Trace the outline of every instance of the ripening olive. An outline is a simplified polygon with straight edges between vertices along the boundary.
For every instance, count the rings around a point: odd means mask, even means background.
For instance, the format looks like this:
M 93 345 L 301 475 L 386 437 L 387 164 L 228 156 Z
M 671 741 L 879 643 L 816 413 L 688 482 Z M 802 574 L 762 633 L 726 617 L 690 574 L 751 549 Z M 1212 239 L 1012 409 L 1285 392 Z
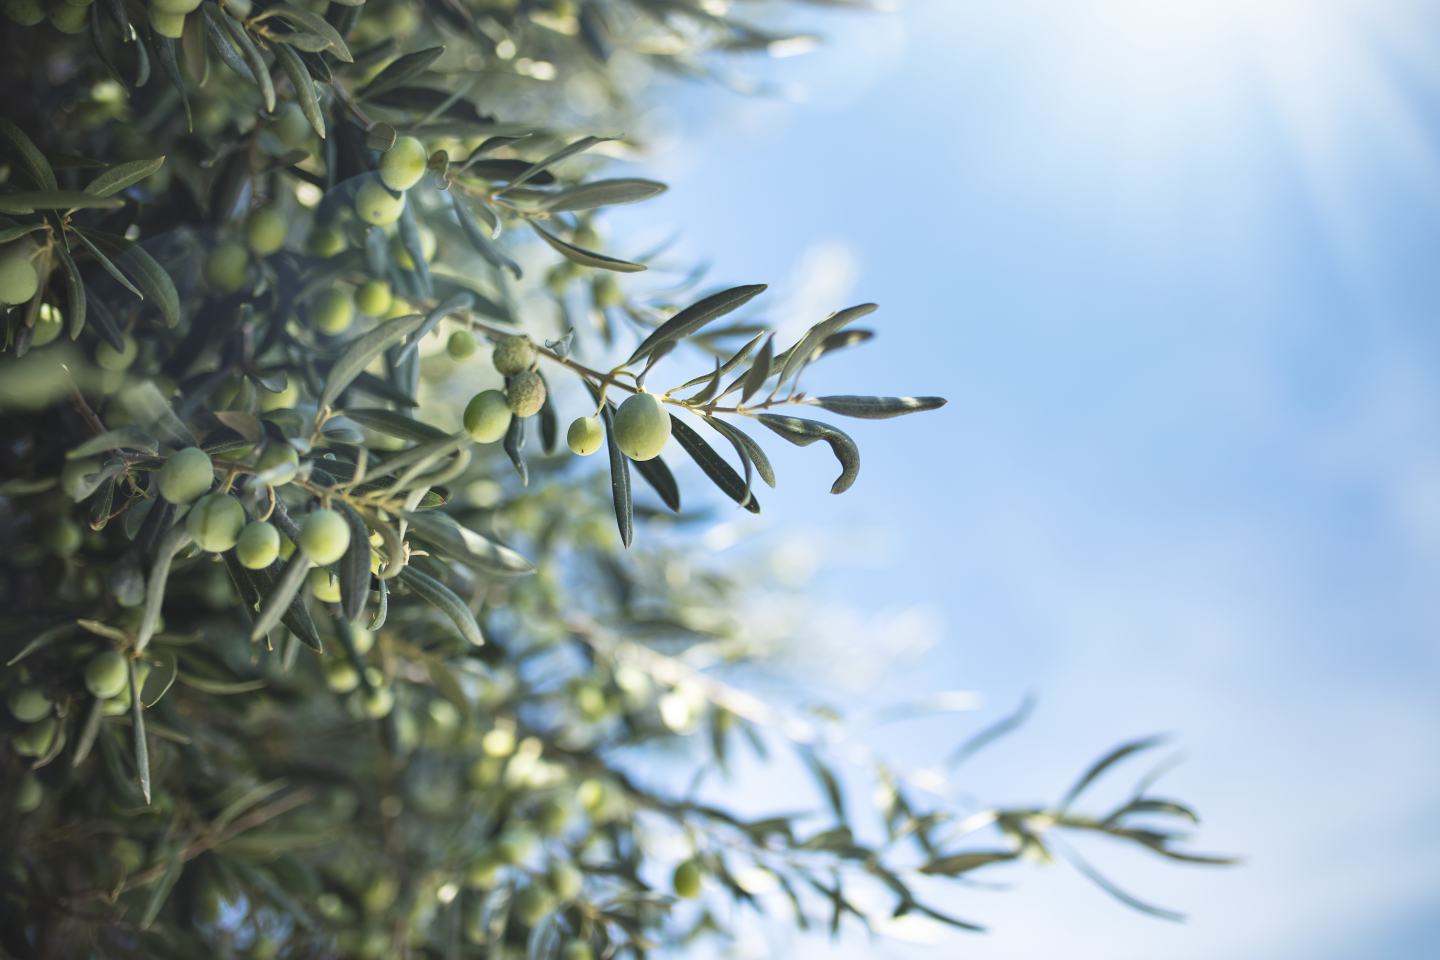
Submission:
M 613 421 L 616 443 L 625 455 L 636 461 L 646 461 L 658 456 L 671 435 L 671 421 L 660 399 L 651 393 L 638 393 L 625 400 L 615 412 Z
M 354 301 L 351 295 L 342 289 L 331 287 L 321 292 L 310 305 L 309 318 L 312 325 L 319 331 L 328 335 L 339 335 L 351 325 L 354 315 Z
M 273 207 L 263 207 L 252 211 L 246 221 L 245 228 L 246 241 L 253 252 L 260 256 L 267 256 L 279 250 L 284 244 L 287 232 L 287 224 L 284 216 Z
M 322 567 L 316 567 L 310 571 L 306 578 L 311 594 L 317 599 L 323 602 L 338 603 L 341 599 L 341 592 L 338 578 L 328 570 Z
M 169 457 L 159 471 L 158 484 L 160 494 L 167 501 L 178 505 L 188 503 L 208 491 L 214 480 L 213 467 L 210 457 L 198 447 L 188 447 L 177 452 Z
M 693 860 L 687 860 L 676 866 L 672 878 L 672 886 L 677 896 L 687 899 L 693 899 L 701 895 L 702 873 L 699 864 Z
M 268 522 L 256 520 L 245 526 L 236 541 L 235 552 L 236 558 L 243 567 L 254 570 L 263 569 L 270 566 L 278 557 L 280 546 L 280 536 L 278 530 Z
M 298 454 L 294 447 L 287 443 L 271 443 L 263 452 L 257 462 L 257 470 L 264 475 L 266 482 L 273 486 L 281 486 L 290 482 L 296 476 L 299 461 Z
M 34 723 L 49 715 L 52 704 L 48 697 L 36 687 L 20 687 L 11 691 L 7 698 L 7 706 L 14 717 L 24 723 Z
M 572 452 L 581 456 L 588 456 L 594 453 L 603 445 L 604 437 L 602 425 L 597 417 L 589 416 L 576 418 L 570 425 L 567 431 L 567 443 Z
M 508 377 L 530 368 L 534 365 L 536 358 L 535 346 L 527 335 L 511 335 L 503 338 L 495 345 L 492 355 L 492 362 L 496 370 L 504 376 Z
M 358 216 L 367 223 L 377 226 L 388 226 L 398 219 L 405 205 L 405 194 L 395 194 L 389 191 L 379 179 L 369 179 L 360 187 L 355 196 L 354 206 Z
M 428 158 L 425 147 L 421 141 L 411 136 L 401 136 L 396 139 L 389 150 L 382 155 L 379 166 L 379 173 L 386 186 L 397 191 L 407 190 L 416 184 L 424 174 Z
M 234 547 L 245 522 L 244 508 L 236 498 L 226 493 L 209 493 L 195 503 L 186 518 L 186 529 L 201 550 L 213 553 L 222 553 Z
M 502 438 L 508 430 L 513 415 L 505 394 L 497 390 L 492 389 L 480 392 L 471 400 L 465 409 L 463 417 L 464 428 L 474 442 L 485 443 L 493 442 Z
M 447 340 L 446 349 L 449 356 L 453 359 L 458 361 L 466 359 L 473 355 L 477 350 L 478 342 L 474 334 L 469 329 L 461 329 L 453 332 Z
M 539 412 L 546 400 L 546 389 L 545 382 L 538 373 L 532 370 L 523 370 L 507 378 L 506 395 L 510 408 L 515 415 L 523 418 L 531 416 Z
M 106 649 L 92 656 L 86 665 L 84 674 L 85 684 L 90 693 L 97 698 L 104 700 L 118 696 L 122 689 L 128 688 L 128 672 L 125 659 L 117 651 Z
M 309 513 L 301 527 L 299 546 L 311 562 L 319 566 L 325 566 L 340 560 L 351 542 L 351 530 L 349 524 L 338 512 L 327 508 L 322 508 Z
M 390 286 L 385 280 L 373 279 L 365 282 L 358 287 L 354 296 L 355 304 L 363 314 L 373 317 L 381 317 L 388 312 L 393 303 L 393 294 Z
M 205 281 L 218 291 L 224 293 L 234 293 L 239 291 L 246 285 L 249 254 L 246 247 L 238 241 L 230 240 L 219 243 L 207 256 L 203 268 Z

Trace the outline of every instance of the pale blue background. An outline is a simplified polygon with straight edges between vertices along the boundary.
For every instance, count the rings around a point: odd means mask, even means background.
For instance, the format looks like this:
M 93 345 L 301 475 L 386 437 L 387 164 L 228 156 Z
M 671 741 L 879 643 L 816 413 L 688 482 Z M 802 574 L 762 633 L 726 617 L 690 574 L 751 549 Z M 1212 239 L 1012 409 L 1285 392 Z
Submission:
M 834 606 L 839 660 L 877 671 L 848 687 L 852 707 L 956 688 L 984 694 L 981 712 L 868 731 L 866 741 L 914 769 L 937 761 L 953 743 L 1034 691 L 1041 706 L 1026 731 L 974 763 L 964 787 L 986 801 L 1050 800 L 1096 754 L 1132 734 L 1174 730 L 1189 759 L 1166 783 L 1206 815 L 1202 847 L 1249 856 L 1239 870 L 1191 869 L 1087 846 L 1091 859 L 1127 888 L 1192 915 L 1176 926 L 1128 912 L 1067 868 L 1011 870 L 1011 891 L 959 891 L 946 905 L 993 930 L 927 948 L 847 939 L 846 956 L 1322 959 L 1433 956 L 1440 933 L 1440 694 L 1436 630 L 1440 599 L 1440 129 L 1440 7 L 1406 0 L 1053 0 L 914 0 L 898 15 L 805 14 L 830 36 L 822 50 L 765 71 L 795 96 L 762 102 L 692 89 L 664 116 L 688 135 L 660 148 L 651 165 L 674 189 L 645 212 L 685 227 L 685 249 L 713 257 L 715 282 L 772 282 L 773 317 L 795 329 L 853 301 L 878 300 L 880 340 L 815 369 L 807 382 L 819 392 L 945 393 L 945 411 L 883 424 L 853 423 L 866 460 L 858 487 L 841 499 L 823 495 L 836 469 L 823 449 L 775 449 L 782 486 L 765 500 L 773 535 L 812 538 L 823 561 L 813 592 Z M 891 656 L 888 642 L 931 639 L 914 657 Z M 823 939 L 797 944 L 796 956 L 837 955 Z

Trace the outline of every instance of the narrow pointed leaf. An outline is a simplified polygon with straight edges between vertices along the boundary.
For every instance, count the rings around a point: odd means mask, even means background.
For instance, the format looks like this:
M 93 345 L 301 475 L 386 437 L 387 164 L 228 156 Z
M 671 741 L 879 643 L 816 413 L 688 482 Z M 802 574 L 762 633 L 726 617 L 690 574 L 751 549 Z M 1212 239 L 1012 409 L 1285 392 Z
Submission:
M 627 362 L 633 364 L 663 344 L 682 339 L 698 330 L 706 324 L 737 309 L 765 290 L 767 286 L 762 283 L 731 288 L 711 295 L 683 309 L 653 331 L 637 348 Z
M 109 197 L 152 175 L 164 164 L 166 157 L 162 156 L 115 165 L 106 170 L 89 183 L 85 188 L 85 192 L 100 197 Z
M 435 60 L 445 52 L 445 46 L 435 46 L 403 55 L 386 66 L 363 88 L 359 91 L 358 97 L 362 100 L 402 86 L 425 72 Z
M 555 193 L 543 205 L 545 209 L 552 212 L 581 211 L 609 205 L 627 204 L 642 201 L 666 191 L 667 186 L 659 182 L 641 179 L 608 179 L 578 185 Z
M 344 390 L 371 362 L 388 348 L 418 330 L 426 318 L 418 313 L 389 320 L 348 344 L 330 370 L 319 400 L 320 407 L 330 407 Z
M 524 184 L 554 164 L 569 157 L 584 151 L 597 144 L 615 139 L 608 137 L 588 136 L 572 143 L 528 167 L 512 180 L 502 193 L 507 192 Z
M 748 484 L 702 437 L 672 413 L 671 418 L 673 435 L 683 448 L 722 492 L 751 513 L 760 513 L 760 505 L 748 488 Z
M 814 397 L 811 402 L 832 413 L 863 419 L 887 419 L 912 413 L 933 410 L 945 406 L 946 400 L 940 397 L 879 397 L 844 395 Z
M 615 437 L 612 408 L 607 402 L 602 408 L 601 415 L 605 426 L 611 475 L 612 497 L 619 531 L 623 545 L 628 549 L 633 539 L 633 509 L 629 469 L 630 460 L 622 452 Z
M 635 461 L 634 465 L 637 470 L 671 511 L 678 513 L 681 508 L 680 491 L 677 483 L 670 469 L 661 458 L 657 456 L 647 461 Z
M 580 247 L 561 238 L 546 230 L 534 221 L 529 221 L 530 226 L 545 242 L 568 259 L 584 266 L 626 273 L 645 271 L 646 265 L 616 258 Z
M 785 439 L 799 446 L 807 446 L 817 440 L 824 440 L 829 444 L 842 469 L 841 474 L 832 485 L 831 494 L 839 494 L 848 490 L 858 476 L 859 464 L 858 448 L 846 434 L 834 427 L 824 423 L 788 416 L 769 414 L 760 414 L 756 417 L 761 423 Z
M 457 595 L 441 582 L 411 566 L 407 566 L 399 575 L 399 580 L 422 598 L 445 614 L 453 621 L 463 637 L 472 645 L 479 646 L 485 642 L 479 626 L 471 610 Z

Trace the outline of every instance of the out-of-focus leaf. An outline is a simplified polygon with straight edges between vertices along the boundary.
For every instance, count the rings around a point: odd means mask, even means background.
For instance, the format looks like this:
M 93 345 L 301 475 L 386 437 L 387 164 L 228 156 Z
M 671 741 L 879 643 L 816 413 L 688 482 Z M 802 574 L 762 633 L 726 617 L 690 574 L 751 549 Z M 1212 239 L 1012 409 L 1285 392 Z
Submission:
M 490 573 L 506 575 L 526 575 L 534 572 L 534 566 L 520 554 L 464 526 L 446 513 L 430 511 L 405 514 L 413 536 L 424 541 L 431 548 L 447 558 Z
M 5 152 L 16 160 L 18 167 L 40 191 L 56 191 L 57 183 L 51 164 L 26 133 L 9 119 L 0 118 L 0 139 L 5 145 Z
M 403 55 L 386 66 L 363 88 L 359 91 L 358 96 L 362 100 L 401 86 L 425 72 L 445 51 L 445 46 L 435 46 Z
M 424 321 L 424 315 L 413 314 L 398 317 L 381 324 L 348 344 L 331 368 L 318 402 L 321 407 L 330 407 L 344 390 L 371 362 L 388 348 L 416 331 Z
M 545 242 L 568 259 L 584 266 L 626 273 L 643 271 L 647 269 L 644 264 L 627 261 L 583 248 L 560 238 L 542 227 L 534 221 L 529 221 L 530 226 Z
M 1059 805 L 1059 810 L 1063 812 L 1074 802 L 1087 787 L 1117 763 L 1137 753 L 1154 748 L 1168 742 L 1168 737 L 1164 735 L 1156 735 L 1127 742 L 1119 746 L 1094 763 L 1067 792 Z

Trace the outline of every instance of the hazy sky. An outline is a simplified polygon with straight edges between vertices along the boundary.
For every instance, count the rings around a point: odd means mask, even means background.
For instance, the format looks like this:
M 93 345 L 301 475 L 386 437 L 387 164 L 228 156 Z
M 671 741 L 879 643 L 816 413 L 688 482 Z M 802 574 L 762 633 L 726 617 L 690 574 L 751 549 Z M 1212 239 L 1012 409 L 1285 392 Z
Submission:
M 1440 403 L 1440 272 L 1432 263 L 1440 239 L 1440 7 L 1407 0 L 1004 0 L 914 0 L 898 15 L 846 16 L 806 11 L 830 38 L 822 51 L 777 65 L 797 101 L 747 101 L 710 91 L 689 93 L 673 118 L 688 134 L 651 164 L 673 189 L 646 212 L 684 226 L 687 248 L 712 258 L 715 283 L 771 282 L 772 318 L 801 327 L 850 302 L 878 300 L 880 339 L 807 375 L 817 392 L 943 393 L 946 410 L 883 424 L 854 423 L 865 461 L 857 488 L 839 499 L 825 493 L 836 469 L 822 448 L 775 450 L 781 487 L 764 501 L 773 531 L 810 540 L 823 563 L 816 587 L 846 661 L 887 676 L 856 695 L 864 703 L 961 688 L 985 695 L 982 711 L 869 731 L 867 742 L 917 769 L 1033 690 L 1041 706 L 1027 730 L 974 763 L 965 789 L 988 801 L 1052 800 L 1094 755 L 1130 735 L 1173 730 L 1189 759 L 1166 783 L 1206 816 L 1201 847 L 1250 857 L 1239 870 L 1201 870 L 1084 848 L 1121 885 L 1192 916 L 1182 927 L 1130 913 L 1066 868 L 1010 870 L 1011 891 L 959 891 L 946 905 L 993 928 L 988 936 L 953 935 L 934 948 L 847 942 L 852 956 L 1332 959 L 1423 956 L 1440 934 L 1440 696 Z M 796 955 L 836 956 L 826 941 L 812 940 Z

